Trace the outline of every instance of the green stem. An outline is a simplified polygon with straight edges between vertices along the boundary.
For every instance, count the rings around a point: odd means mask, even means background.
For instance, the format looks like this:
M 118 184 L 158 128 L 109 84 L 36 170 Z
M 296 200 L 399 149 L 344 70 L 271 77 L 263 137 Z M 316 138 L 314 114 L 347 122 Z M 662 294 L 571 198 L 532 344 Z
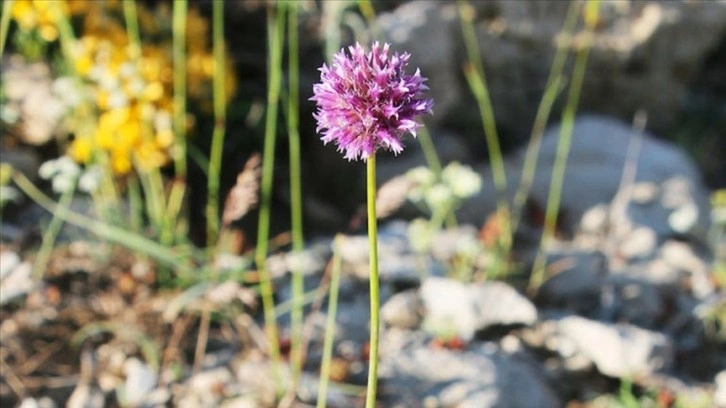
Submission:
M 464 73 L 477 102 L 482 120 L 490 161 L 494 184 L 497 191 L 497 205 L 499 213 L 508 214 L 508 208 L 506 194 L 507 182 L 505 169 L 492 105 L 487 84 L 473 24 L 473 10 L 466 0 L 459 0 L 459 11 L 464 39 L 469 61 L 464 67 Z M 506 228 L 503 232 L 502 243 L 507 249 L 511 246 L 511 231 Z
M 51 253 L 61 229 L 76 189 L 76 180 L 74 180 L 71 187 L 62 193 L 57 207 L 59 212 L 54 212 L 50 223 L 43 235 L 42 243 L 32 269 L 32 275 L 37 281 L 43 278 Z
M 225 93 L 225 66 L 224 43 L 224 22 L 223 15 L 225 2 L 217 1 L 213 3 L 213 47 L 214 61 L 213 92 L 215 123 L 213 132 L 208 174 L 208 192 L 206 213 L 207 225 L 207 239 L 208 247 L 212 247 L 218 236 L 219 230 L 219 191 L 223 150 L 225 135 L 226 112 Z
M 337 313 L 337 309 L 342 261 L 339 248 L 344 236 L 340 235 L 335 238 L 334 245 L 333 262 L 331 275 L 330 290 L 323 348 L 323 355 L 321 365 L 321 375 L 316 408 L 322 408 L 326 406 L 333 346 L 335 335 L 335 322 Z
M 7 41 L 7 34 L 8 34 L 14 0 L 5 0 L 3 4 L 2 12 L 2 16 L 0 16 L 0 62 L 4 57 L 4 48 Z
M 516 232 L 521 218 L 521 214 L 532 187 L 542 138 L 553 105 L 560 91 L 562 83 L 562 74 L 566 60 L 568 47 L 558 45 L 545 87 L 545 91 L 537 111 L 524 161 L 521 180 L 513 201 L 512 222 L 512 231 Z M 580 2 L 572 1 L 569 7 L 562 32 L 570 37 L 577 21 L 579 6 Z
M 377 188 L 376 183 L 376 159 L 375 152 L 367 158 L 367 207 L 368 229 L 370 259 L 369 257 L 370 279 L 370 311 L 371 315 L 370 322 L 369 367 L 366 404 L 366 408 L 375 408 L 376 402 L 379 345 L 380 325 L 379 313 L 380 305 L 379 283 L 377 230 L 376 207 L 375 205 Z
M 260 207 L 258 227 L 257 243 L 255 253 L 255 259 L 260 276 L 260 286 L 266 330 L 269 346 L 269 352 L 274 366 L 275 376 L 279 378 L 279 368 L 281 360 L 279 346 L 279 338 L 275 314 L 275 308 L 272 283 L 266 263 L 269 235 L 273 176 L 275 152 L 275 139 L 281 84 L 282 59 L 285 13 L 280 3 L 276 11 L 271 5 L 268 9 L 268 41 L 270 57 L 268 71 L 269 71 L 266 120 L 265 129 Z
M 173 2 L 172 31 L 173 40 L 172 47 L 173 66 L 174 70 L 173 79 L 173 101 L 174 105 L 173 120 L 173 125 L 175 136 L 175 142 L 173 146 L 172 156 L 174 160 L 176 177 L 186 179 L 186 70 L 186 36 L 187 0 L 177 0 Z
M 291 228 L 293 253 L 302 253 L 304 248 L 302 200 L 301 161 L 299 125 L 299 55 L 298 32 L 298 6 L 294 4 L 289 7 L 288 32 L 288 62 L 289 66 L 288 77 L 289 86 L 287 117 L 287 127 L 289 138 L 290 182 L 291 206 Z M 304 276 L 300 268 L 300 264 L 296 264 L 292 271 L 292 287 L 294 306 L 291 317 L 291 358 L 293 369 L 293 383 L 297 383 L 302 369 L 303 360 L 302 340 L 303 318 Z
M 138 23 L 136 4 L 136 0 L 123 0 L 123 9 L 129 41 L 133 58 L 138 58 L 141 54 L 141 40 Z
M 570 149 L 575 117 L 586 70 L 587 63 L 591 45 L 593 31 L 599 8 L 599 0 L 590 0 L 586 15 L 586 30 L 584 34 L 584 44 L 578 52 L 573 71 L 571 83 L 565 108 L 563 112 L 556 155 L 552 173 L 552 179 L 548 195 L 543 232 L 538 253 L 533 266 L 533 270 L 529 284 L 529 291 L 536 291 L 544 280 L 546 263 L 546 247 L 554 236 L 564 182 L 564 177 L 566 169 L 566 164 Z

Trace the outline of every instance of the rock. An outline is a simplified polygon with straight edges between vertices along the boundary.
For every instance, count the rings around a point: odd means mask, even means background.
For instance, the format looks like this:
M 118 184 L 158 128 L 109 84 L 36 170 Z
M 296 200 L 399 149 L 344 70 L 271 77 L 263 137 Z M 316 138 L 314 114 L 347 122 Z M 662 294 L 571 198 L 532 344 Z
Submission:
M 591 50 L 579 110 L 607 114 L 629 121 L 636 110 L 643 109 L 649 113 L 649 126 L 660 131 L 668 128 L 678 116 L 688 87 L 695 80 L 709 53 L 719 45 L 726 25 L 726 2 L 676 2 L 655 0 L 638 2 L 608 2 L 601 5 L 597 32 Z M 522 137 L 529 134 L 557 46 L 563 46 L 574 49 L 581 43 L 578 31 L 574 39 L 560 34 L 570 2 L 551 2 L 495 0 L 484 2 L 471 2 L 475 30 L 497 123 L 504 134 Z M 429 81 L 431 95 L 436 102 L 434 119 L 440 123 L 469 123 L 480 127 L 478 112 L 461 70 L 468 57 L 464 47 L 456 4 L 419 0 L 405 3 L 391 12 L 379 14 L 377 27 L 394 48 L 412 52 L 412 65 L 419 67 Z
M 20 264 L 21 260 L 19 256 L 16 252 L 10 251 L 2 251 L 0 254 L 0 279 L 4 279 Z
M 23 399 L 18 408 L 55 408 L 58 406 L 51 398 L 47 397 L 42 397 L 38 399 L 32 398 L 27 398 Z
M 593 207 L 611 202 L 620 187 L 622 171 L 625 165 L 633 132 L 629 125 L 610 118 L 593 115 L 584 115 L 575 120 L 571 149 L 569 154 L 561 199 L 561 212 L 566 214 L 561 226 L 567 231 L 574 231 L 582 218 Z M 709 197 L 696 166 L 681 150 L 646 133 L 643 137 L 635 178 L 636 183 L 652 183 L 663 186 L 660 197 L 649 205 L 631 202 L 627 209 L 628 222 L 635 226 L 642 226 L 652 229 L 660 242 L 681 233 L 673 229 L 668 220 L 674 209 L 672 200 L 681 205 L 695 205 L 698 210 L 697 220 L 689 233 L 689 238 L 699 243 L 706 243 L 709 224 Z M 531 194 L 532 200 L 542 204 L 546 203 L 557 150 L 559 127 L 553 127 L 546 132 L 543 138 Z M 484 179 L 482 191 L 474 198 L 465 202 L 460 211 L 458 219 L 462 223 L 481 223 L 495 208 L 496 192 L 489 167 L 484 164 L 478 168 Z M 519 184 L 526 150 L 522 149 L 504 160 L 508 179 L 508 197 L 512 198 Z M 589 216 L 597 219 L 586 220 L 588 229 L 599 228 L 603 222 L 603 213 Z M 683 203 L 667 197 L 680 196 Z
M 15 55 L 3 63 L 2 70 L 2 82 L 7 100 L 7 109 L 11 109 L 17 113 L 21 129 L 20 136 L 23 142 L 33 145 L 43 145 L 52 139 L 58 131 L 61 118 L 67 108 L 65 103 L 60 96 L 55 94 L 53 90 L 53 83 L 49 66 L 43 62 L 27 63 L 19 55 Z
M 709 266 L 697 255 L 689 244 L 673 240 L 664 243 L 660 250 L 660 255 L 665 264 L 682 273 L 690 278 L 690 282 L 691 292 L 698 298 L 705 298 L 715 291 L 710 277 Z
M 418 326 L 421 322 L 422 318 L 423 306 L 419 295 L 414 291 L 406 291 L 392 296 L 381 308 L 380 313 L 382 321 L 389 326 L 405 329 L 412 329 Z
M 4 276 L 0 282 L 0 305 L 5 305 L 17 298 L 22 296 L 30 292 L 36 287 L 36 283 L 32 277 L 32 265 L 28 262 L 23 262 L 16 265 Z
M 198 373 L 189 379 L 185 388 L 185 395 L 179 402 L 179 407 L 212 406 L 219 405 L 225 395 L 225 390 L 234 379 L 228 368 L 224 367 L 220 367 Z
M 492 281 L 470 286 L 470 296 L 472 297 L 474 309 L 477 316 L 477 330 L 483 330 L 492 326 L 503 325 L 530 325 L 536 322 L 537 318 L 537 311 L 534 305 L 525 297 L 519 293 L 512 287 L 502 282 Z
M 618 248 L 620 254 L 628 260 L 632 260 L 638 258 L 646 258 L 653 254 L 656 248 L 657 242 L 657 237 L 654 231 L 650 228 L 641 226 L 634 229 L 623 239 Z
M 563 307 L 583 314 L 587 314 L 599 308 L 601 286 L 606 276 L 604 255 L 598 251 L 571 250 L 549 253 L 546 267 L 550 274 L 540 288 L 538 294 L 538 301 L 547 306 Z
M 648 375 L 659 370 L 670 368 L 674 358 L 671 341 L 663 334 L 643 329 L 627 324 L 611 324 L 594 321 L 577 316 L 568 316 L 558 320 L 557 325 L 559 333 L 565 338 L 572 342 L 576 351 L 594 362 L 599 372 L 608 376 L 622 378 L 631 378 L 643 375 Z
M 714 402 L 717 407 L 726 407 L 726 370 L 723 370 L 717 374 L 715 380 Z
M 436 349 L 424 344 L 416 343 L 381 360 L 380 374 L 382 385 L 386 390 L 387 399 L 383 405 L 390 407 L 430 406 L 481 407 L 556 407 L 562 405 L 557 397 L 532 367 L 526 363 L 485 346 L 480 346 L 473 349 L 460 352 L 443 349 Z
M 483 330 L 496 325 L 528 325 L 534 323 L 537 318 L 537 311 L 530 301 L 508 285 L 500 282 L 488 282 L 472 285 L 466 285 L 460 282 L 445 278 L 432 277 L 424 280 L 420 289 L 420 295 L 426 311 L 423 326 L 429 331 L 443 337 L 454 335 L 465 341 L 471 340 L 476 331 Z
M 144 401 L 151 392 L 157 385 L 158 376 L 155 370 L 137 358 L 128 358 L 124 364 L 124 368 L 126 379 L 122 389 L 119 392 L 119 399 L 123 405 L 137 406 Z

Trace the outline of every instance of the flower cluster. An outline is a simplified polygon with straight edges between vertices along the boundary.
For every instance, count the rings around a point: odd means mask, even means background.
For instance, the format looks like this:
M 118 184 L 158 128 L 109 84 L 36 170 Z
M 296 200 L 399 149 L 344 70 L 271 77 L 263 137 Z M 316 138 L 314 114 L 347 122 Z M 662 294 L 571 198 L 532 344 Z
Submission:
M 168 162 L 174 138 L 171 119 L 173 110 L 173 73 L 171 49 L 171 10 L 169 4 L 161 3 L 152 10 L 137 4 L 140 34 L 145 40 L 139 49 L 132 46 L 124 25 L 120 1 L 54 0 L 20 0 L 14 3 L 12 16 L 21 31 L 38 31 L 42 40 L 51 42 L 58 39 L 57 21 L 58 13 L 75 16 L 74 21 L 81 22 L 79 39 L 73 43 L 73 70 L 82 81 L 64 81 L 75 85 L 67 93 L 81 96 L 82 101 L 71 106 L 72 114 L 67 115 L 65 126 L 68 132 L 75 134 L 68 153 L 75 161 L 83 164 L 106 163 L 115 175 L 125 175 L 134 170 L 144 171 L 160 167 Z M 209 23 L 194 8 L 190 8 L 187 19 L 187 93 L 190 100 L 199 101 L 202 109 L 206 108 L 205 101 L 211 100 L 211 81 L 214 71 L 214 60 L 208 42 Z M 231 97 L 235 89 L 235 79 L 231 65 L 226 68 L 227 99 Z
M 310 100 L 317 102 L 317 111 L 314 116 L 318 123 L 317 131 L 322 133 L 322 140 L 325 144 L 335 142 L 340 152 L 345 151 L 345 158 L 349 160 L 366 159 L 380 148 L 392 151 L 397 154 L 403 150 L 403 136 L 410 132 L 415 138 L 417 128 L 421 126 L 414 120 L 419 115 L 432 112 L 433 101 L 424 97 L 423 92 L 428 89 L 418 69 L 412 76 L 404 71 L 410 59 L 410 54 L 389 53 L 390 45 L 374 42 L 369 53 L 359 44 L 348 48 L 349 54 L 342 50 L 334 56 L 332 64 L 321 68 L 321 82 L 313 86 L 314 95 Z

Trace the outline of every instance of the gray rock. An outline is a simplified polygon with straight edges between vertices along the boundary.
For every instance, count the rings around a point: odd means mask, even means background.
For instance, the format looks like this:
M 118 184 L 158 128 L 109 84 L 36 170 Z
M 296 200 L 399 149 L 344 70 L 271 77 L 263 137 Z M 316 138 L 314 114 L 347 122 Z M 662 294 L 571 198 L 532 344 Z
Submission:
M 605 265 L 605 259 L 602 253 L 598 251 L 565 250 L 552 253 L 548 256 L 547 269 L 552 272 L 539 289 L 538 298 L 544 305 L 569 308 L 580 313 L 586 313 L 599 307 L 601 286 L 604 281 L 606 273 L 603 269 Z
M 670 340 L 662 334 L 626 324 L 611 324 L 594 321 L 577 316 L 569 316 L 558 320 L 557 324 L 559 333 L 573 344 L 577 352 L 590 359 L 601 373 L 613 377 L 626 377 L 631 378 L 643 375 L 648 375 L 659 370 L 668 368 L 672 363 L 674 358 L 672 345 Z
M 445 278 L 432 277 L 424 280 L 420 290 L 420 296 L 423 302 L 426 312 L 423 325 L 428 331 L 445 336 L 455 335 L 466 341 L 472 339 L 476 331 L 483 330 L 489 327 L 499 325 L 528 325 L 534 323 L 537 318 L 537 312 L 534 306 L 530 301 L 508 285 L 500 282 L 488 282 L 472 285 L 466 285 L 460 282 Z
M 431 406 L 482 407 L 556 407 L 561 405 L 557 397 L 533 368 L 529 364 L 485 346 L 460 352 L 443 349 L 434 349 L 423 344 L 413 344 L 398 352 L 381 359 L 380 376 L 389 398 L 384 405 L 391 407 Z
M 689 277 L 690 281 L 691 292 L 698 298 L 705 298 L 714 292 L 714 287 L 710 277 L 709 266 L 701 257 L 697 255 L 689 244 L 683 242 L 671 240 L 664 243 L 660 250 L 660 256 L 665 263 L 667 265 Z
M 599 204 L 609 204 L 620 187 L 622 173 L 633 133 L 629 125 L 606 117 L 585 114 L 576 120 L 573 130 L 573 137 L 561 199 L 561 211 L 567 214 L 562 227 L 573 232 L 586 212 Z M 635 182 L 646 182 L 658 185 L 671 185 L 670 190 L 677 190 L 686 197 L 686 204 L 696 205 L 698 217 L 689 234 L 696 242 L 707 243 L 706 231 L 709 227 L 709 196 L 696 166 L 681 150 L 646 133 L 643 137 L 635 178 Z M 628 221 L 635 226 L 643 226 L 654 230 L 660 243 L 679 231 L 673 229 L 668 220 L 674 209 L 663 204 L 661 199 L 649 204 L 631 203 L 627 209 Z M 543 139 L 531 195 L 537 203 L 546 203 L 557 150 L 559 127 L 553 127 L 546 132 Z M 495 208 L 496 193 L 489 166 L 483 165 L 478 168 L 483 177 L 483 188 L 479 195 L 465 203 L 459 212 L 459 221 L 463 223 L 481 223 Z M 519 184 L 525 153 L 524 148 L 504 160 L 509 181 L 507 195 L 512 198 Z M 601 214 L 593 217 L 601 219 L 586 221 L 592 224 L 591 229 L 600 227 L 603 218 Z M 662 194 L 667 194 L 664 186 Z
M 714 392 L 714 402 L 717 407 L 726 407 L 726 370 L 722 370 L 722 371 L 718 373 L 715 379 L 715 384 L 716 388 Z
M 423 311 L 423 307 L 422 302 L 418 294 L 414 291 L 406 291 L 392 296 L 381 308 L 380 313 L 382 321 L 387 325 L 404 329 L 412 329 L 416 327 L 421 323 Z
M 137 406 L 142 403 L 157 385 L 158 376 L 157 372 L 148 365 L 136 358 L 129 358 L 124 364 L 124 370 L 126 375 L 126 379 L 124 384 L 123 389 L 119 390 L 119 399 L 123 405 Z
M 474 307 L 477 317 L 477 330 L 482 330 L 492 326 L 501 325 L 530 325 L 536 322 L 537 318 L 537 310 L 530 300 L 523 296 L 510 286 L 502 282 L 492 281 L 476 284 L 469 287 Z
M 629 120 L 635 110 L 644 109 L 649 113 L 649 126 L 659 130 L 667 129 L 678 116 L 688 87 L 698 74 L 708 54 L 718 45 L 726 26 L 726 4 L 722 1 L 680 2 L 655 0 L 635 2 L 606 2 L 601 5 L 597 34 L 593 42 L 579 108 L 591 112 L 598 112 Z M 494 0 L 485 2 L 472 2 L 477 40 L 498 125 L 514 135 L 528 135 L 542 94 L 554 55 L 558 46 L 576 49 L 581 42 L 577 32 L 574 39 L 560 34 L 570 2 L 553 2 Z M 476 105 L 467 97 L 471 94 L 461 72 L 461 67 L 467 58 L 462 38 L 456 3 L 420 0 L 407 3 L 378 17 L 378 27 L 394 48 L 411 51 L 414 64 L 428 77 L 432 95 L 437 104 L 434 120 L 441 122 L 461 122 L 465 117 L 479 125 Z
M 36 287 L 36 283 L 32 277 L 32 265 L 28 262 L 23 262 L 18 264 L 9 272 L 5 276 L 0 282 L 0 305 L 4 305 L 19 297 L 20 297 L 30 292 Z
M 0 279 L 4 279 L 20 264 L 21 260 L 19 256 L 16 252 L 10 251 L 4 251 L 0 253 Z

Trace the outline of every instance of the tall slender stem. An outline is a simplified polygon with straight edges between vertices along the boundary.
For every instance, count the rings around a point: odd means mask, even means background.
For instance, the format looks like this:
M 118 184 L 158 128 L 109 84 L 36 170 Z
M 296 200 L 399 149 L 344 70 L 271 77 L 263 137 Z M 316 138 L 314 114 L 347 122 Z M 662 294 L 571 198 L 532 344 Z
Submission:
M 174 107 L 173 124 L 175 136 L 175 141 L 172 153 L 175 165 L 175 172 L 177 177 L 182 178 L 186 178 L 186 58 L 186 36 L 187 0 L 177 0 L 173 2 L 173 19 L 172 23 L 173 49 L 172 53 L 174 70 L 173 79 L 173 99 Z
M 490 165 L 497 194 L 497 209 L 505 221 L 509 221 L 507 215 L 509 211 L 506 196 L 507 182 L 505 168 L 495 121 L 494 113 L 488 89 L 481 57 L 477 43 L 476 34 L 473 24 L 474 12 L 466 0 L 459 0 L 459 11 L 465 45 L 467 51 L 469 63 L 464 66 L 464 73 L 478 105 L 490 159 Z M 502 243 L 507 253 L 511 246 L 511 230 L 506 222 L 503 228 Z
M 561 90 L 563 80 L 562 75 L 567 57 L 569 47 L 560 44 L 557 48 L 546 84 L 543 96 L 538 107 L 525 156 L 520 183 L 514 198 L 512 212 L 512 228 L 513 234 L 517 231 L 521 218 L 521 214 L 532 187 L 534 179 L 542 137 L 554 103 Z M 578 18 L 579 2 L 573 1 L 569 6 L 562 33 L 571 36 Z
M 587 5 L 585 17 L 586 29 L 584 33 L 584 42 L 577 55 L 572 75 L 571 85 L 568 92 L 567 102 L 562 115 L 562 123 L 560 129 L 557 149 L 552 174 L 552 178 L 548 195 L 544 226 L 539 251 L 534 263 L 529 285 L 529 291 L 536 291 L 545 279 L 546 250 L 547 246 L 554 236 L 560 205 L 567 160 L 570 149 L 575 118 L 585 74 L 589 54 L 591 47 L 592 35 L 597 19 L 599 8 L 599 0 L 590 0 Z
M 333 246 L 333 260 L 329 293 L 328 309 L 327 314 L 321 368 L 321 375 L 316 408 L 323 408 L 326 406 L 327 392 L 330 374 L 333 346 L 335 335 L 335 323 L 337 312 L 338 297 L 339 291 L 342 259 L 339 249 L 344 236 L 340 235 L 335 238 Z
M 7 35 L 9 28 L 14 0 L 6 0 L 3 4 L 2 10 L 2 14 L 0 17 L 0 62 L 4 57 L 4 48 L 7 41 Z
M 377 190 L 376 181 L 376 157 L 374 152 L 367 158 L 367 215 L 368 221 L 370 284 L 370 332 L 369 355 L 369 368 L 367 389 L 366 408 L 374 408 L 376 402 L 379 344 L 380 327 L 379 316 L 380 303 L 379 284 L 378 257 L 377 223 L 376 212 L 376 194 Z
M 212 140 L 208 174 L 208 190 L 206 214 L 207 228 L 207 242 L 210 249 L 216 241 L 219 230 L 219 191 L 223 150 L 225 135 L 226 113 L 225 88 L 224 24 L 223 14 L 224 10 L 224 2 L 216 1 L 213 5 L 213 47 L 214 65 L 213 88 L 213 102 L 215 121 Z
M 268 9 L 268 25 L 269 65 L 267 105 L 264 144 L 260 210 L 259 216 L 257 242 L 255 259 L 260 275 L 260 285 L 266 330 L 269 346 L 269 352 L 274 366 L 275 376 L 279 378 L 280 352 L 272 283 L 266 264 L 269 237 L 271 200 L 275 152 L 275 138 L 281 85 L 282 57 L 285 13 L 282 5 L 278 4 L 276 11 L 271 5 Z
M 289 138 L 290 182 L 292 247 L 293 253 L 301 253 L 304 247 L 302 205 L 301 161 L 299 123 L 299 57 L 298 34 L 298 11 L 296 3 L 289 6 L 288 27 L 288 89 L 287 127 Z M 293 382 L 297 384 L 302 368 L 302 359 L 304 354 L 302 348 L 304 279 L 300 265 L 296 263 L 293 267 L 292 274 L 293 309 L 291 316 L 291 358 L 293 369 Z

